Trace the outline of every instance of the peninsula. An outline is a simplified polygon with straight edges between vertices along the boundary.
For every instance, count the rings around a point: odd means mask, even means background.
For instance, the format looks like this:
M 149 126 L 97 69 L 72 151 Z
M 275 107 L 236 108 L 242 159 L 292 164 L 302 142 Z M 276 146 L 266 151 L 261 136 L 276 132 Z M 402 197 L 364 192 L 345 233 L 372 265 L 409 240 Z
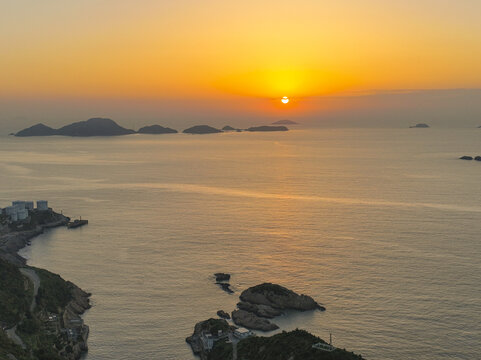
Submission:
M 0 273 L 7 276 L 0 276 L 0 358 L 18 360 L 36 359 L 43 360 L 78 360 L 87 349 L 89 329 L 80 316 L 90 307 L 89 299 L 90 295 L 74 284 L 46 270 L 28 266 L 25 259 L 18 255 L 18 250 L 29 244 L 30 240 L 50 228 L 67 225 L 70 219 L 53 211 L 46 201 L 37 201 L 37 208 L 33 209 L 33 202 L 25 201 L 16 201 L 0 212 Z

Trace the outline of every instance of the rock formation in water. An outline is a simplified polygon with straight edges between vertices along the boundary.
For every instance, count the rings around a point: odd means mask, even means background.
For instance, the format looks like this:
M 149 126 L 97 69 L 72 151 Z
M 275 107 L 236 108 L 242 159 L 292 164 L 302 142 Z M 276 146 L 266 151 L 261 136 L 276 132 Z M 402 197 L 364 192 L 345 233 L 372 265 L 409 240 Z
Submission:
M 207 125 L 197 125 L 184 130 L 183 133 L 194 134 L 203 134 L 220 133 L 223 131 Z
M 218 310 L 217 313 L 218 316 L 223 319 L 230 319 L 231 317 L 228 313 L 222 310 Z
M 473 157 L 471 156 L 462 156 L 458 159 L 465 160 L 473 160 Z
M 430 126 L 424 123 L 419 123 L 417 124 L 409 127 L 412 128 L 429 128 Z
M 300 295 L 291 290 L 279 285 L 270 283 L 264 283 L 249 288 L 241 293 L 240 298 L 243 302 L 247 302 L 252 304 L 265 305 L 269 306 L 275 309 L 285 310 L 290 309 L 304 311 L 318 309 L 323 311 L 325 308 L 314 301 L 312 297 L 305 295 Z
M 479 161 L 481 161 L 481 156 L 476 156 L 474 159 L 474 160 Z
M 221 129 L 224 131 L 233 131 L 238 130 L 228 125 L 225 126 Z
M 228 281 L 230 280 L 231 275 L 227 273 L 215 273 L 214 275 L 216 279 L 217 282 Z
M 152 126 L 147 126 L 140 128 L 137 132 L 141 134 L 167 134 L 178 133 L 178 131 L 174 129 L 169 128 L 158 125 L 150 125 Z
M 284 126 L 260 126 L 256 127 L 251 127 L 247 129 L 246 130 L 246 131 L 255 132 L 261 132 L 280 131 L 286 131 L 290 130 L 286 127 Z
M 237 306 L 240 310 L 244 310 L 253 313 L 258 316 L 260 317 L 269 318 L 274 318 L 274 317 L 282 315 L 283 312 L 268 305 L 256 304 L 251 303 L 243 301 L 242 301 L 237 304 Z
M 232 313 L 232 319 L 235 324 L 246 328 L 251 329 L 265 331 L 270 331 L 278 329 L 279 327 L 265 318 L 260 317 L 253 313 L 243 310 L 234 310 Z

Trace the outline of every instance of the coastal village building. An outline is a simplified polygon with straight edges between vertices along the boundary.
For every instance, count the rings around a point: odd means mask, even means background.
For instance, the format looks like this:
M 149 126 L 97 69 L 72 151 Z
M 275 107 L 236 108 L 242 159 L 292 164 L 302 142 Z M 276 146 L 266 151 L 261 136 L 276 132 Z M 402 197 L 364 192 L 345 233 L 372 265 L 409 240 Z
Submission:
M 240 327 L 234 331 L 234 336 L 241 340 L 251 336 L 252 336 L 256 335 L 251 331 L 245 328 Z

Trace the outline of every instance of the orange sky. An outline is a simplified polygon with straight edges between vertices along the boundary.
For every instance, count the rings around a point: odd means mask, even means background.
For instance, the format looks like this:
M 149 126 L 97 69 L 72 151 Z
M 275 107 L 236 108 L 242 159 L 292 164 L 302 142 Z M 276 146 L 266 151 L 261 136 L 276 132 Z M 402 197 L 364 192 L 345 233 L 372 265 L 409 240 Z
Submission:
M 4 98 L 24 98 L 165 99 L 186 98 L 235 99 L 240 102 L 256 98 L 266 100 L 261 107 L 276 112 L 279 104 L 271 100 L 287 96 L 297 99 L 285 107 L 303 109 L 303 99 L 319 96 L 402 89 L 481 88 L 481 0 L 409 0 L 398 2 L 376 0 L 324 1 L 315 0 L 273 1 L 180 0 L 176 1 L 144 0 L 95 0 L 67 1 L 53 0 L 45 1 L 5 1 L 0 12 L 0 96 Z

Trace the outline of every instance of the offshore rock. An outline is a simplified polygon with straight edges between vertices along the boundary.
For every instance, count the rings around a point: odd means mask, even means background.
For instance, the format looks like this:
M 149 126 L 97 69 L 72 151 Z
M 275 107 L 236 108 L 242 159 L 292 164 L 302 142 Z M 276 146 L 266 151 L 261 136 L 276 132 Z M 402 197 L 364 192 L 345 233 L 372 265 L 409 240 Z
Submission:
M 265 331 L 271 331 L 280 328 L 275 324 L 264 318 L 259 317 L 253 313 L 243 310 L 234 310 L 232 313 L 232 319 L 235 324 L 246 328 L 251 329 Z
M 216 279 L 217 282 L 228 281 L 230 280 L 231 275 L 227 273 L 216 273 L 213 275 L 217 278 Z
M 473 160 L 473 157 L 471 156 L 463 156 L 458 159 L 465 160 Z
M 282 315 L 282 311 L 275 309 L 272 307 L 268 305 L 262 305 L 254 304 L 247 302 L 242 301 L 237 304 L 238 308 L 255 314 L 256 315 L 260 317 L 268 318 L 270 319 L 280 315 Z
M 218 284 L 220 288 L 226 292 L 230 294 L 234 293 L 234 291 L 230 289 L 230 285 L 229 283 L 217 282 L 216 281 L 217 286 Z
M 228 313 L 222 310 L 218 310 L 217 313 L 217 315 L 221 318 L 226 319 L 230 319 L 231 317 Z
M 276 309 L 290 309 L 303 311 L 317 309 L 324 311 L 326 308 L 320 305 L 309 296 L 301 294 L 300 295 L 291 290 L 279 285 L 270 283 L 264 283 L 249 288 L 241 293 L 240 298 L 242 301 L 260 305 L 266 305 Z

